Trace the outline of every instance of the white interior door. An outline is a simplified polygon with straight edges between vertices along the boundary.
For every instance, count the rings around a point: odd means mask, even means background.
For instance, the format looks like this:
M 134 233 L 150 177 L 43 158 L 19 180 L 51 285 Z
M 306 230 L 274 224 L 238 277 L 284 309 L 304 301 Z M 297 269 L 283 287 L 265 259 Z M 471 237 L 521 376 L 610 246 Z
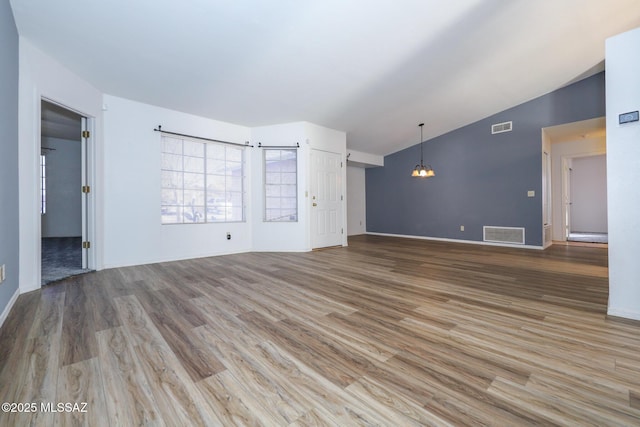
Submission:
M 342 165 L 341 154 L 311 149 L 311 238 L 312 248 L 318 248 L 342 245 L 343 223 L 342 207 L 343 199 Z

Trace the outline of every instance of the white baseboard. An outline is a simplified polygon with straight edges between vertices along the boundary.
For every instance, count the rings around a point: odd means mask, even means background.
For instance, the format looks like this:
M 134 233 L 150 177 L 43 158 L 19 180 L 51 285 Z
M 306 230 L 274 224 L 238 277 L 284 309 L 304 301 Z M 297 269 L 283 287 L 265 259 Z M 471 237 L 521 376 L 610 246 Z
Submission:
M 6 306 L 3 311 L 0 315 L 0 327 L 1 327 L 8 316 L 12 308 L 20 294 L 20 290 L 16 289 L 15 293 L 13 295 Z
M 633 320 L 636 320 L 640 321 L 640 312 L 625 309 L 621 308 L 609 307 L 607 313 L 608 315 L 618 317 L 625 318 Z
M 474 241 L 458 239 L 442 238 L 421 236 L 393 234 L 387 233 L 368 232 L 365 234 L 373 235 L 395 237 L 427 240 L 449 242 L 454 243 L 473 244 L 477 245 L 496 246 L 502 247 L 521 248 L 540 250 L 545 249 L 541 246 L 526 245 L 512 244 L 507 244 L 491 242 L 478 241 Z

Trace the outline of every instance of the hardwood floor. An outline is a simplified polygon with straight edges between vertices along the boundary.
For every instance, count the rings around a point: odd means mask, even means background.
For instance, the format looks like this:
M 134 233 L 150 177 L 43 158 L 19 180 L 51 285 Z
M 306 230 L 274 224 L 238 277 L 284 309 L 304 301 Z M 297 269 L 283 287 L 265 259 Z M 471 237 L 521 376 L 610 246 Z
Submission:
M 349 247 L 306 253 L 251 253 L 107 270 L 78 277 L 20 296 L 0 332 L 0 402 L 35 403 L 35 413 L 0 413 L 0 425 L 168 425 L 263 425 L 267 426 L 354 425 L 416 426 L 421 425 L 640 425 L 640 323 L 606 318 L 608 290 L 607 251 L 599 248 L 555 246 L 545 251 L 526 250 L 360 235 L 349 240 Z M 86 412 L 52 412 L 58 403 L 86 403 Z

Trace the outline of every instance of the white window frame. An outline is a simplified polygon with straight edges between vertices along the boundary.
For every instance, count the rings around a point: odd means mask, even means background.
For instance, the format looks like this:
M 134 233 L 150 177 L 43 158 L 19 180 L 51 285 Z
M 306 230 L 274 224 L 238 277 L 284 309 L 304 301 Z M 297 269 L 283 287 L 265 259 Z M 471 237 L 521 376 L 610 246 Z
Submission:
M 233 147 L 228 144 L 204 141 L 194 138 L 168 136 L 162 135 L 161 140 L 161 222 L 164 225 L 246 222 L 245 165 L 245 147 Z M 191 147 L 202 147 L 202 155 L 190 155 L 185 153 L 185 142 L 196 145 Z M 230 170 L 237 170 L 238 166 L 240 171 L 236 178 L 240 178 L 239 189 L 233 190 L 233 181 L 228 180 Z M 181 167 L 174 169 L 167 168 L 167 164 L 171 163 L 169 156 L 181 158 Z M 187 204 L 184 198 L 187 193 L 198 196 L 201 200 L 199 204 Z M 168 144 L 180 142 L 180 153 L 167 151 Z M 224 181 L 223 188 L 214 188 L 212 181 L 215 177 L 222 177 Z M 165 221 L 166 212 L 175 208 L 176 221 Z M 192 180 L 196 177 L 196 184 L 191 188 L 187 187 L 185 180 L 185 175 L 191 175 Z M 176 192 L 175 203 L 167 203 L 166 193 Z M 214 173 L 213 164 L 222 162 L 222 172 Z M 221 152 L 225 154 L 220 158 L 209 157 L 209 153 L 214 151 Z M 181 184 L 169 185 L 171 173 Z M 229 160 L 229 157 L 240 153 L 240 160 Z M 197 182 L 197 175 L 202 175 L 202 182 Z M 186 210 L 187 206 L 192 210 L 189 214 Z M 239 150 L 235 154 L 229 150 Z
M 263 167 L 263 192 L 264 196 L 263 205 L 263 222 L 297 222 L 299 214 L 298 193 L 298 156 L 297 149 L 279 148 L 264 148 L 262 157 Z M 268 156 L 273 154 L 279 152 L 280 159 L 286 153 L 294 155 L 294 160 L 295 170 L 279 171 L 268 171 Z M 294 199 L 294 208 L 283 207 L 285 199 Z M 292 208 L 293 212 L 285 213 Z M 283 195 L 283 193 L 294 194 L 292 195 Z M 292 175 L 295 179 L 291 182 Z

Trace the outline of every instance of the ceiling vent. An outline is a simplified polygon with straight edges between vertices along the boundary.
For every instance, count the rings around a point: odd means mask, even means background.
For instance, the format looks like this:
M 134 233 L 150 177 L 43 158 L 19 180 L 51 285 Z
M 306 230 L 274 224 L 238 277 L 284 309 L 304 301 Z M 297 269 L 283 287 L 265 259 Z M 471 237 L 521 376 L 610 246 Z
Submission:
M 491 127 L 491 134 L 495 134 L 513 131 L 512 130 L 512 121 L 508 121 L 508 122 L 499 123 L 497 124 L 493 124 Z

